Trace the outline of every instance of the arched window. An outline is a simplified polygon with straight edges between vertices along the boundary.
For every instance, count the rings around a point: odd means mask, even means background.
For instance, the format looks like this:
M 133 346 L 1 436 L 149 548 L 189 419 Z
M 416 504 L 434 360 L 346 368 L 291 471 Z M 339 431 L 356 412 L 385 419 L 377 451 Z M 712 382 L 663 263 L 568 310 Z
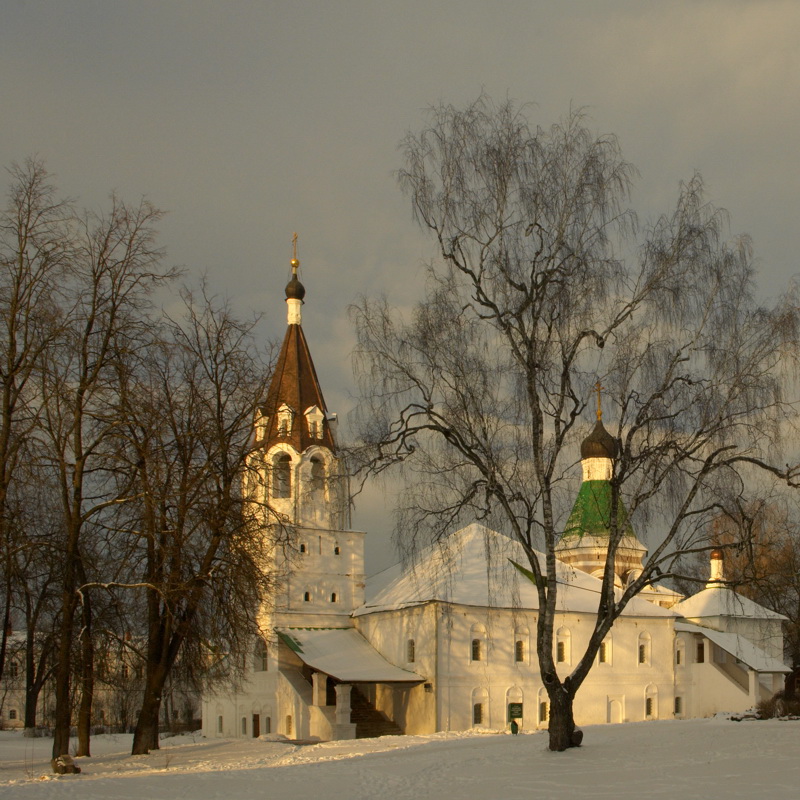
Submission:
M 549 716 L 549 698 L 545 689 L 541 688 L 538 693 L 537 702 L 537 727 L 545 727 L 547 724 Z
M 415 663 L 415 640 L 410 638 L 407 642 L 407 662 L 411 663 Z
M 639 634 L 638 642 L 637 659 L 639 665 L 649 665 L 651 661 L 651 637 L 646 631 Z
M 486 631 L 484 626 L 480 624 L 475 624 L 471 627 L 470 638 L 471 645 L 470 648 L 470 662 L 479 662 L 486 659 Z
M 299 550 L 301 554 L 305 554 L 307 551 L 307 546 L 304 542 L 299 545 Z
M 255 643 L 254 652 L 254 658 L 253 667 L 255 672 L 263 672 L 268 670 L 268 650 L 266 642 L 262 639 L 258 638 Z
M 529 638 L 530 636 L 528 628 L 523 626 L 516 626 L 514 634 L 514 663 L 524 663 L 528 660 L 529 650 Z
M 341 554 L 341 550 L 339 545 L 335 545 L 334 548 L 334 555 L 338 556 Z
M 601 642 L 598 651 L 598 663 L 603 664 L 611 664 L 612 662 L 613 650 L 611 637 L 607 635 L 606 639 Z
M 514 685 L 507 690 L 506 695 L 506 722 L 510 722 L 515 718 L 519 724 L 523 723 L 520 717 L 516 716 L 512 718 L 511 714 L 512 710 L 512 705 L 519 705 L 524 709 L 524 695 L 521 687 Z
M 683 666 L 685 663 L 685 645 L 682 639 L 677 639 L 675 643 L 675 662 L 676 666 Z
M 291 457 L 286 453 L 281 453 L 274 456 L 272 467 L 272 497 L 275 499 L 282 499 L 289 498 L 291 494 Z
M 556 633 L 556 663 L 569 665 L 571 662 L 571 635 L 569 629 L 565 627 L 560 627 Z
M 657 694 L 657 687 L 653 684 L 649 684 L 645 690 L 645 708 L 644 719 L 655 719 L 658 717 Z
M 310 487 L 312 491 L 322 492 L 325 488 L 326 470 L 324 461 L 317 456 L 313 456 L 310 461 L 311 465 L 310 474 Z
M 311 597 L 309 591 L 306 591 L 303 598 L 304 602 L 310 602 Z
M 482 688 L 475 688 L 472 693 L 471 705 L 472 713 L 472 723 L 473 727 L 485 726 L 489 724 L 489 715 L 488 692 Z
M 471 660 L 476 662 L 482 660 L 482 649 L 481 644 L 482 644 L 480 639 L 472 639 L 471 644 Z
M 331 592 L 330 600 L 332 603 L 336 603 L 337 601 L 337 593 L 333 592 L 332 594 Z

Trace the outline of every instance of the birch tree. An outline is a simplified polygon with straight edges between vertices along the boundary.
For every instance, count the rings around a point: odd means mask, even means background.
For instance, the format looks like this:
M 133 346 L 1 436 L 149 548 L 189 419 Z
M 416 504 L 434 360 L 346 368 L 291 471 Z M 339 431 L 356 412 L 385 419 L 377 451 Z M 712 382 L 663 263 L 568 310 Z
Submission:
M 593 134 L 579 111 L 547 129 L 537 128 L 510 101 L 496 106 L 483 96 L 464 110 L 445 105 L 431 109 L 425 128 L 404 138 L 399 183 L 411 202 L 414 217 L 434 245 L 424 296 L 406 320 L 384 300 L 362 300 L 352 309 L 358 340 L 355 359 L 361 394 L 357 417 L 362 439 L 362 472 L 373 474 L 400 463 L 409 482 L 400 534 L 440 538 L 469 518 L 488 519 L 521 543 L 538 593 L 536 649 L 541 680 L 550 698 L 549 748 L 560 751 L 577 744 L 572 702 L 594 661 L 599 645 L 629 600 L 660 575 L 669 576 L 680 553 L 710 547 L 707 522 L 732 499 L 747 494 L 750 470 L 766 470 L 795 487 L 799 470 L 780 461 L 781 437 L 794 426 L 796 408 L 783 396 L 785 372 L 797 349 L 797 304 L 788 296 L 772 308 L 756 304 L 750 244 L 745 237 L 729 238 L 724 213 L 706 202 L 699 174 L 680 185 L 675 209 L 642 226 L 629 205 L 635 169 L 625 160 L 615 136 Z M 608 555 L 591 638 L 569 675 L 557 673 L 553 626 L 559 590 L 556 569 L 557 548 L 577 485 L 573 476 L 581 439 L 588 433 L 592 385 L 602 381 L 606 423 L 619 446 L 611 483 Z M 627 524 L 619 512 L 621 501 L 635 527 L 651 527 L 651 548 L 640 575 L 614 594 L 614 561 Z

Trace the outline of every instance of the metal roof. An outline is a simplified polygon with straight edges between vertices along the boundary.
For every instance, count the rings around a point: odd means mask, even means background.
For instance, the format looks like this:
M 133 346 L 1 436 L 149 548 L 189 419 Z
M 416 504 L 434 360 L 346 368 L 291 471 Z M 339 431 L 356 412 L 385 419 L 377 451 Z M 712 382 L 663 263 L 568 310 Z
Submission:
M 326 674 L 344 683 L 420 683 L 425 679 L 416 673 L 397 667 L 389 662 L 369 644 L 363 636 L 353 628 L 281 628 L 276 630 L 284 643 L 292 649 L 303 662 L 313 669 Z

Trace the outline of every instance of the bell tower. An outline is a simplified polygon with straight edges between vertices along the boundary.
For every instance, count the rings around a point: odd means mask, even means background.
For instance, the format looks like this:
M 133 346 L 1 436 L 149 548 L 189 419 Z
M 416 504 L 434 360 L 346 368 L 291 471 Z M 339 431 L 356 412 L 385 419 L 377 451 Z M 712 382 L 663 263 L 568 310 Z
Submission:
M 618 454 L 618 443 L 605 428 L 602 421 L 601 392 L 602 388 L 598 382 L 595 387 L 597 392 L 597 420 L 593 429 L 581 444 L 582 484 L 563 534 L 556 548 L 558 557 L 561 561 L 598 577 L 603 577 L 611 532 L 613 463 Z M 642 560 L 647 551 L 634 532 L 622 501 L 618 500 L 616 522 L 621 534 L 616 552 L 614 568 L 616 584 L 621 586 L 641 575 Z
M 290 278 L 285 290 L 288 326 L 265 401 L 258 410 L 254 422 L 254 442 L 253 459 L 257 458 L 267 526 L 284 528 L 275 540 L 288 540 L 274 565 L 283 577 L 282 586 L 276 598 L 274 625 L 319 624 L 319 615 L 347 615 L 363 602 L 364 573 L 363 550 L 363 533 L 350 530 L 350 507 L 347 475 L 337 451 L 336 434 L 336 416 L 328 412 L 301 323 L 306 290 L 298 277 L 297 238 L 295 233 Z M 290 612 L 292 619 L 281 619 L 282 612 Z M 293 618 L 298 612 L 304 619 Z

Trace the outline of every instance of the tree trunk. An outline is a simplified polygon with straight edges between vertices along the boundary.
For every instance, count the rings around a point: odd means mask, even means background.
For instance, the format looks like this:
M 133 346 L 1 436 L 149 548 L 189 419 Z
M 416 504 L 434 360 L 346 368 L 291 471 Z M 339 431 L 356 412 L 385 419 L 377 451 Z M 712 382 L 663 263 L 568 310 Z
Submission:
M 163 690 L 166 682 L 168 671 L 159 664 L 154 670 L 148 670 L 141 708 L 139 714 L 133 740 L 132 755 L 146 754 L 153 750 L 159 749 L 159 717 Z
M 70 581 L 66 579 L 66 584 L 62 604 L 61 618 L 55 675 L 55 713 L 52 757 L 54 766 L 56 759 L 60 756 L 69 754 L 71 712 L 70 682 L 71 672 L 71 639 L 75 605 L 74 594 Z
M 24 737 L 30 738 L 35 737 L 37 709 L 38 705 L 39 687 L 34 685 L 26 687 L 26 697 L 24 713 Z
M 555 687 L 550 696 L 550 713 L 548 730 L 549 736 L 549 749 L 553 751 L 563 751 L 571 747 L 578 746 L 582 738 L 582 732 L 575 728 L 573 710 L 574 694 L 562 685 Z
M 78 743 L 77 756 L 90 756 L 91 717 L 92 713 L 94 680 L 93 663 L 92 619 L 91 601 L 89 593 L 85 592 L 83 596 L 81 642 L 81 681 L 82 689 L 78 715 Z M 81 580 L 85 583 L 85 575 L 81 574 Z

